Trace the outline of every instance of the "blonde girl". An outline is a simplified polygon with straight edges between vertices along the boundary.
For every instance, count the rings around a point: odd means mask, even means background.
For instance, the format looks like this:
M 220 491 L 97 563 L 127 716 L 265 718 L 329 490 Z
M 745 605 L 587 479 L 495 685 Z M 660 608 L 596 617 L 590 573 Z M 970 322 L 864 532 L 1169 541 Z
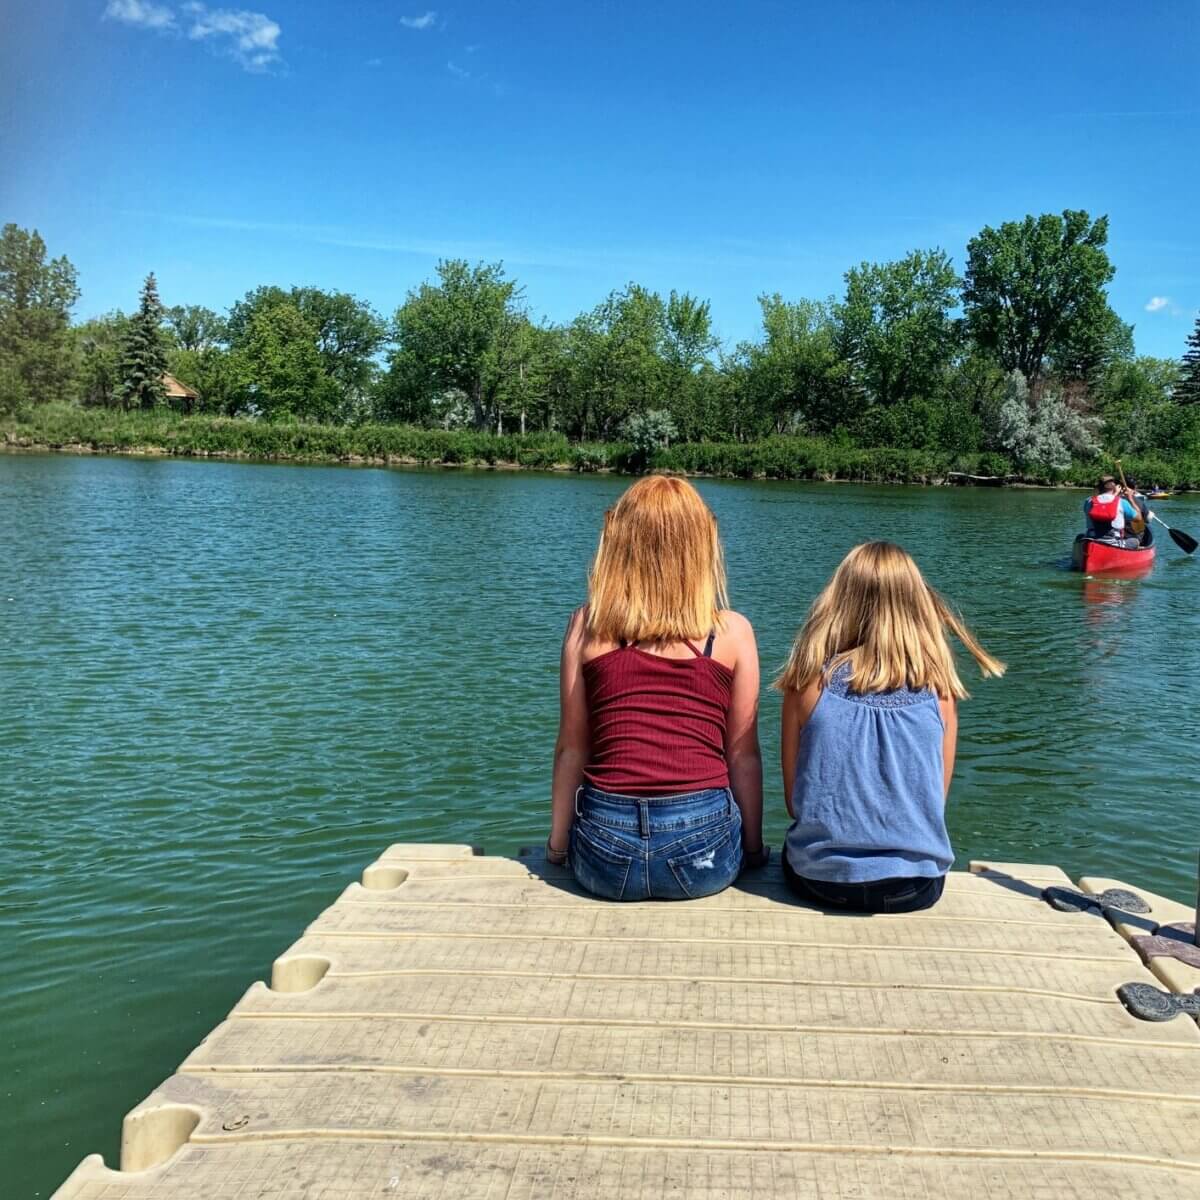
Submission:
M 1003 675 L 1005 665 L 986 652 L 952 609 L 925 582 L 915 562 L 902 548 L 887 542 L 871 542 L 851 549 L 812 606 L 776 685 L 784 694 L 781 742 L 785 797 L 792 824 L 787 835 L 783 860 L 785 879 L 801 898 L 824 907 L 863 912 L 907 912 L 929 907 L 939 899 L 952 857 L 943 808 L 954 769 L 958 701 L 967 697 L 946 635 L 950 631 L 969 652 L 985 677 Z
M 652 475 L 633 484 L 606 515 L 589 579 L 588 602 L 571 617 L 563 643 L 560 672 L 560 726 L 554 759 L 551 830 L 546 853 L 551 862 L 569 862 L 579 884 L 591 892 L 612 899 L 680 899 L 716 893 L 732 883 L 743 864 L 759 865 L 765 858 L 761 837 L 761 760 L 757 734 L 759 668 L 754 633 L 746 619 L 726 607 L 726 579 L 716 520 L 692 485 L 680 479 Z

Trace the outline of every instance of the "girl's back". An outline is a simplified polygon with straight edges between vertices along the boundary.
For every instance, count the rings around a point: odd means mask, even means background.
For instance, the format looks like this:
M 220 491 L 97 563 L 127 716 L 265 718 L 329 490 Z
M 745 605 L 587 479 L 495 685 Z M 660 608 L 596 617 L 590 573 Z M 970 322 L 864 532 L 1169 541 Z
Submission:
M 957 700 L 966 697 L 946 635 L 952 631 L 988 676 L 1002 674 L 1004 665 L 986 653 L 960 619 L 925 582 L 913 560 L 897 545 L 876 541 L 853 548 L 813 604 L 776 685 L 785 693 L 781 737 L 786 801 L 793 821 L 785 842 L 784 877 L 801 897 L 837 908 L 871 912 L 913 911 L 935 903 L 953 858 L 943 815 L 953 769 L 957 731 Z
M 715 632 L 701 648 L 689 641 L 665 648 L 663 654 L 626 643 L 584 659 L 583 668 L 590 727 L 590 758 L 583 774 L 588 782 L 601 790 L 635 796 L 672 794 L 729 786 L 725 739 L 735 671 L 714 654 Z M 737 614 L 722 614 L 726 622 Z
M 845 663 L 831 674 L 801 732 L 793 785 L 795 821 L 787 835 L 787 858 L 794 871 L 811 879 L 858 883 L 896 876 L 934 877 L 943 874 L 954 861 L 943 817 L 943 741 L 945 728 L 933 690 L 904 688 L 857 694 L 849 685 L 849 663 Z

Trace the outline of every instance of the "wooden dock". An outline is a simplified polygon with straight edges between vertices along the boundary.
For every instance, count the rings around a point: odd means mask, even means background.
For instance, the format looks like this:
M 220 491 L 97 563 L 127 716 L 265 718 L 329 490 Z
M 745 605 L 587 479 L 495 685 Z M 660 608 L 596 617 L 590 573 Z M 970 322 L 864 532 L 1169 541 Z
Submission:
M 1055 910 L 1041 892 L 1072 883 L 1056 867 L 982 863 L 950 876 L 942 902 L 924 914 L 870 917 L 830 915 L 794 903 L 773 867 L 708 900 L 617 905 L 581 895 L 566 871 L 532 858 L 483 857 L 463 846 L 394 845 L 274 963 L 271 986 L 255 982 L 223 1023 L 125 1120 L 120 1171 L 87 1157 L 56 1193 L 57 1200 L 253 1200 L 260 1197 L 343 1200 L 394 1195 L 410 1200 L 662 1200 L 1007 1197 L 1038 1200 L 1200 1196 L 1200 1027 L 1187 1014 L 1157 1023 L 1134 1018 L 1116 992 L 1135 981 L 1188 992 L 1200 985 L 1200 969 L 1156 957 L 1145 967 L 1127 940 L 1194 917 L 1184 906 L 1143 892 L 1149 914 Z M 1114 881 L 1080 880 L 1081 891 L 1098 896 Z

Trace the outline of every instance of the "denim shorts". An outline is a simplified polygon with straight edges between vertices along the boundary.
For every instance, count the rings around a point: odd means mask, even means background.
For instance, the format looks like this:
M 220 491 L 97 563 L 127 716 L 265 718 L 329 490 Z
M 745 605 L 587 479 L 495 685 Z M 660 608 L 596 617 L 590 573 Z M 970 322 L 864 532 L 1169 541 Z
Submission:
M 737 877 L 742 863 L 741 814 L 731 792 L 725 788 L 658 797 L 637 797 L 608 793 L 584 784 L 576 793 L 576 816 L 570 832 L 569 861 L 578 885 L 595 895 L 614 900 L 686 899 L 712 895 L 729 886 Z

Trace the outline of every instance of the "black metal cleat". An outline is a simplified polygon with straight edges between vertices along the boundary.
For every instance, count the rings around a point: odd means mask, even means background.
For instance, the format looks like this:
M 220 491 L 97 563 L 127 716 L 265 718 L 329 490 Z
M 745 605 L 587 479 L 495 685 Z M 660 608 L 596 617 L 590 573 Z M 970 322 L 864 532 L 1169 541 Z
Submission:
M 1091 896 L 1074 889 L 1057 886 L 1050 886 L 1042 890 L 1042 898 L 1058 911 L 1086 911 L 1094 909 L 1103 910 L 1113 908 L 1136 914 L 1150 913 L 1151 908 L 1139 895 L 1125 889 L 1109 888 L 1097 896 Z
M 1145 914 L 1151 912 L 1151 906 L 1140 896 L 1129 890 L 1117 888 L 1112 888 L 1104 891 L 1097 898 L 1103 908 L 1115 908 L 1134 914 Z
M 1118 997 L 1130 1013 L 1140 1019 L 1155 1022 L 1170 1020 L 1182 1013 L 1200 1020 L 1200 994 L 1194 994 L 1168 992 L 1145 983 L 1122 984 L 1117 990 Z

